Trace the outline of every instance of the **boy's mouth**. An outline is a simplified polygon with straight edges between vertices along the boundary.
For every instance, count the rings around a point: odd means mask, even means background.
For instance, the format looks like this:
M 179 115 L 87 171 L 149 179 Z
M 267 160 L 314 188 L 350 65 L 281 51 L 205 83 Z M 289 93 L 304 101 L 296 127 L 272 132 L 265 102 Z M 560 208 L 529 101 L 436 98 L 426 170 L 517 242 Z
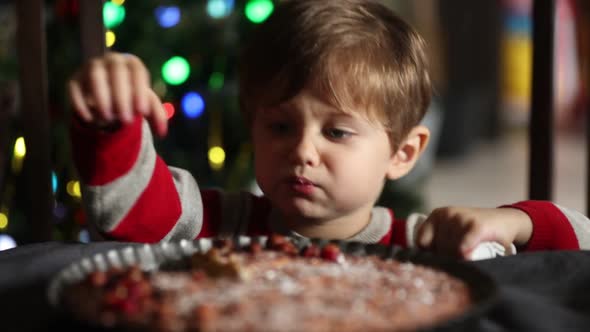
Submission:
M 289 182 L 291 186 L 291 187 L 296 193 L 304 195 L 311 195 L 313 192 L 316 186 L 314 183 L 303 177 L 295 176 L 290 178 Z

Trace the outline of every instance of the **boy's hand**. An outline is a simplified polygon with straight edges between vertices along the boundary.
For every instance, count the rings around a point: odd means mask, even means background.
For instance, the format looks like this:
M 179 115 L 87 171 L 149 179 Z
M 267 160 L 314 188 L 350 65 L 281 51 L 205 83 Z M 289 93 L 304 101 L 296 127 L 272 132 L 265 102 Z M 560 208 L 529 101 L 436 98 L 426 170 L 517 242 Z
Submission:
M 104 56 L 91 59 L 77 71 L 68 83 L 69 97 L 75 113 L 82 121 L 100 128 L 108 128 L 122 123 L 124 124 L 132 122 L 136 114 L 140 113 L 148 120 L 155 131 L 161 138 L 167 131 L 167 120 L 166 113 L 160 100 L 150 86 L 149 73 L 140 59 L 133 55 L 128 54 L 108 53 Z
M 532 235 L 532 222 L 527 214 L 517 209 L 509 208 L 495 208 L 489 209 L 481 208 L 442 207 L 434 210 L 426 220 L 420 225 L 416 235 L 416 243 L 421 248 L 434 251 L 438 253 L 465 258 L 469 258 L 469 254 L 478 244 L 488 241 L 495 241 L 507 248 L 513 243 L 518 246 L 526 244 Z

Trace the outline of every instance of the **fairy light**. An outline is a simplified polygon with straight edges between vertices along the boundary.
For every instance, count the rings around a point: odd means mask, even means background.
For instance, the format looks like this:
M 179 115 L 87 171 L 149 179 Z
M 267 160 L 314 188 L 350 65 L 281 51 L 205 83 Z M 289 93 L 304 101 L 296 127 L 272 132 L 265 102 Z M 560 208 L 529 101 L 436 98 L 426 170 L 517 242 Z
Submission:
M 63 203 L 57 202 L 56 202 L 54 207 L 53 210 L 53 215 L 55 216 L 56 220 L 56 222 L 61 222 L 65 218 L 67 213 L 67 209 L 65 205 Z
M 103 6 L 103 22 L 104 26 L 108 29 L 114 28 L 121 24 L 125 18 L 126 12 L 124 7 L 113 2 L 105 2 Z
M 79 225 L 83 226 L 86 225 L 86 216 L 85 212 L 83 208 L 78 208 L 73 214 L 73 218 L 75 222 Z
M 126 12 L 124 6 L 117 4 L 113 2 L 105 2 L 103 6 L 103 22 L 106 28 L 110 29 L 115 27 L 121 24 L 125 18 Z
M 190 66 L 188 62 L 185 58 L 178 56 L 174 56 L 165 62 L 161 69 L 163 79 L 169 84 L 174 85 L 178 85 L 184 83 L 190 75 Z
M 272 13 L 274 9 L 274 6 L 271 0 L 249 0 L 245 7 L 245 14 L 248 19 L 252 22 L 257 24 L 265 21 Z
M 207 5 L 207 11 L 208 15 L 215 19 L 220 19 L 229 16 L 234 6 L 234 0 L 208 0 Z
M 163 103 L 163 105 L 165 110 L 167 119 L 171 119 L 174 116 L 175 112 L 175 108 L 173 104 L 169 102 Z
M 14 149 L 14 156 L 18 158 L 24 158 L 26 154 L 26 146 L 25 141 L 23 137 L 19 137 L 15 142 Z
M 213 169 L 217 170 L 222 168 L 225 160 L 226 155 L 224 149 L 219 146 L 214 146 L 209 149 L 208 156 L 210 164 Z
M 76 198 L 81 198 L 81 194 L 80 183 L 81 182 L 72 180 L 67 183 L 66 190 L 69 195 Z
M 57 192 L 58 186 L 58 180 L 57 176 L 55 172 L 52 172 L 51 174 L 52 190 L 54 194 Z
M 115 44 L 116 40 L 116 35 L 113 31 L 109 30 L 105 32 L 105 43 L 106 47 L 110 48 L 111 47 Z
M 23 137 L 20 137 L 16 139 L 13 150 L 13 157 L 11 162 L 11 166 L 14 173 L 19 173 L 22 169 L 24 157 L 26 156 L 26 146 L 25 141 Z
M 201 95 L 196 92 L 187 92 L 183 97 L 181 101 L 182 108 L 183 112 L 187 118 L 192 118 L 190 119 L 198 118 L 203 112 L 205 107 L 205 103 Z
M 6 214 L 0 212 L 0 230 L 3 230 L 7 228 L 8 224 L 8 218 Z
M 111 2 L 119 6 L 123 5 L 125 2 L 125 0 L 111 0 Z
M 156 17 L 158 23 L 161 27 L 166 28 L 170 28 L 176 26 L 180 22 L 181 16 L 181 12 L 178 6 L 159 6 L 155 9 L 154 13 Z
M 224 74 L 220 72 L 213 72 L 210 77 L 208 83 L 209 87 L 213 90 L 218 90 L 222 88 L 224 84 Z

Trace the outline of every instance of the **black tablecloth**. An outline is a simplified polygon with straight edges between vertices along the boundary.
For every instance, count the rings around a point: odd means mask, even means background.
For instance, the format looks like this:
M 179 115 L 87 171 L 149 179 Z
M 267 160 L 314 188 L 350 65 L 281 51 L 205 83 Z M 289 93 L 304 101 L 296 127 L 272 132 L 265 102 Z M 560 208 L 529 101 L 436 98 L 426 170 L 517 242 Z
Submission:
M 479 330 L 488 332 L 497 331 L 590 331 L 590 251 L 558 251 L 554 252 L 523 253 L 515 256 L 505 257 L 471 263 L 490 275 L 499 285 L 499 302 L 481 318 Z M 57 314 L 48 304 L 46 288 L 51 277 L 65 266 L 85 256 L 110 249 L 124 247 L 127 243 L 105 242 L 88 244 L 49 242 L 23 246 L 0 252 L 0 331 L 59 331 L 63 329 Z

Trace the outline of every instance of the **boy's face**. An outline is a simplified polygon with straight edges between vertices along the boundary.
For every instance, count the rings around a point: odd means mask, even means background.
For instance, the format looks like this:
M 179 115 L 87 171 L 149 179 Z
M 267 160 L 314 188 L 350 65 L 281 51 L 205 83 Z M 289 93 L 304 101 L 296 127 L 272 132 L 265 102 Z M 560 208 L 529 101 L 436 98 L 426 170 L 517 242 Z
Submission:
M 371 210 L 381 191 L 388 171 L 391 167 L 392 151 L 387 133 L 382 127 L 367 120 L 359 114 L 345 114 L 308 91 L 304 90 L 299 94 L 282 105 L 272 108 L 257 110 L 253 120 L 252 129 L 255 158 L 256 178 L 263 192 L 281 212 L 287 220 L 298 222 L 310 221 L 315 222 L 323 222 L 337 220 L 350 220 L 354 222 L 367 224 Z

